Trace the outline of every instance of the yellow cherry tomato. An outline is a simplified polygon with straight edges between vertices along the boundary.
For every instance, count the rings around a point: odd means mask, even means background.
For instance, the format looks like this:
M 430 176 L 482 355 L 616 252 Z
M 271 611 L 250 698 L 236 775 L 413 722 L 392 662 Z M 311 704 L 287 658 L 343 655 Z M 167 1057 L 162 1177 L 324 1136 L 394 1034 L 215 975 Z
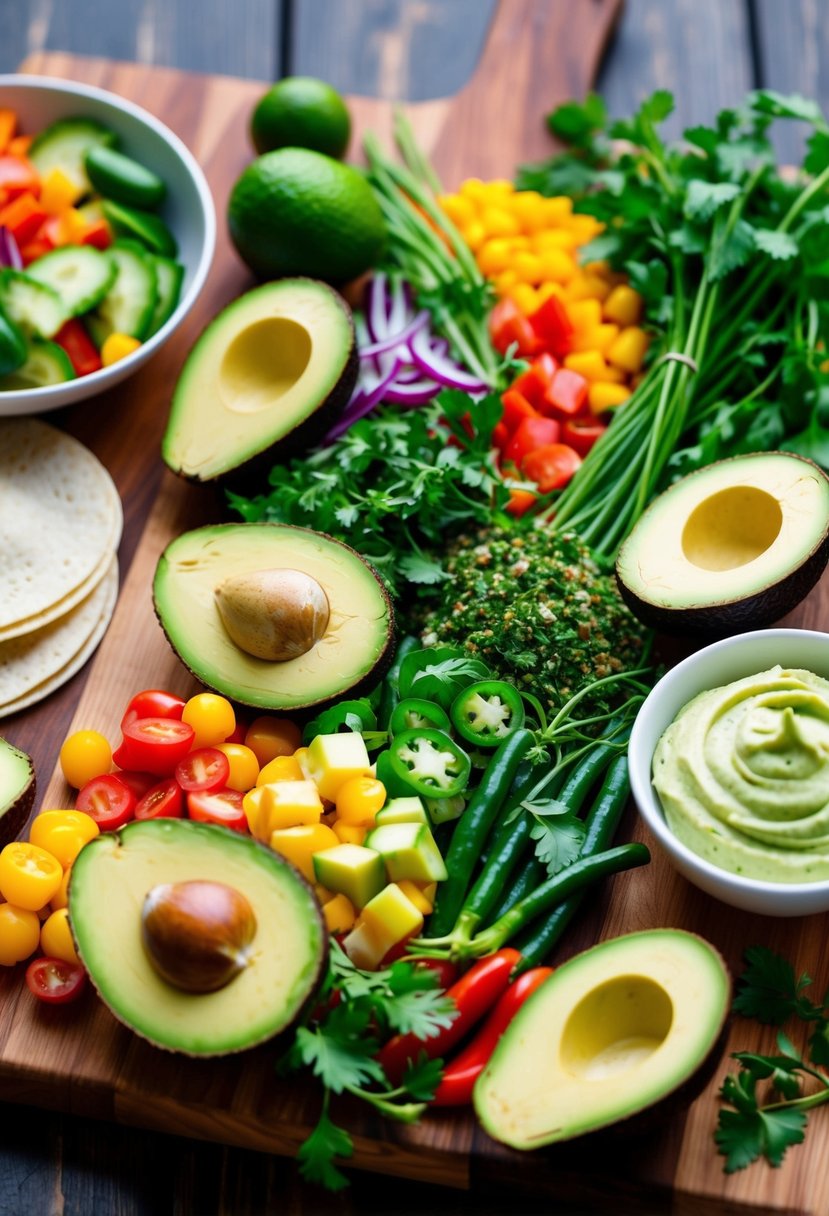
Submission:
M 298 726 L 289 719 L 267 716 L 261 716 L 253 721 L 248 728 L 245 737 L 245 745 L 254 752 L 261 768 L 277 757 L 292 755 L 301 744 L 301 732 Z
M 71 865 L 84 845 L 99 834 L 100 829 L 93 818 L 83 811 L 55 809 L 40 812 L 32 822 L 29 834 L 30 843 L 39 847 L 55 857 L 64 869 Z
M 40 930 L 40 948 L 46 956 L 70 963 L 78 964 L 80 960 L 77 954 L 69 925 L 67 908 L 62 908 L 53 912 L 43 924 Z
M 68 886 L 71 874 L 71 865 L 65 871 L 60 885 L 57 891 L 50 901 L 50 909 L 54 911 L 68 906 Z
M 40 938 L 40 922 L 36 913 L 10 903 L 1 903 L 0 908 L 0 965 L 11 966 L 29 957 L 37 949 Z
M 15 841 L 5 846 L 0 854 L 0 893 L 12 905 L 35 912 L 49 902 L 60 886 L 63 875 L 62 867 L 56 858 L 44 849 L 27 842 Z
M 360 827 L 367 827 L 373 825 L 376 813 L 383 806 L 386 799 L 386 791 L 383 783 L 373 777 L 362 776 L 349 779 L 339 788 L 336 798 L 336 807 L 338 818 L 349 824 Z
M 242 792 L 247 792 L 257 784 L 260 768 L 258 760 L 252 749 L 245 745 L 236 743 L 218 743 L 216 749 L 224 754 L 228 759 L 230 771 L 226 783 L 227 787 Z
M 61 747 L 59 755 L 60 765 L 66 780 L 70 786 L 79 789 L 95 777 L 108 773 L 112 764 L 112 752 L 108 740 L 99 732 L 92 730 L 79 730 L 68 736 Z
M 260 769 L 256 782 L 259 786 L 280 781 L 298 781 L 306 779 L 303 770 L 295 756 L 277 756 Z
M 234 711 L 230 702 L 224 697 L 210 693 L 199 693 L 186 702 L 182 715 L 182 721 L 191 726 L 195 733 L 193 748 L 212 747 L 225 741 L 233 733 L 236 724 Z

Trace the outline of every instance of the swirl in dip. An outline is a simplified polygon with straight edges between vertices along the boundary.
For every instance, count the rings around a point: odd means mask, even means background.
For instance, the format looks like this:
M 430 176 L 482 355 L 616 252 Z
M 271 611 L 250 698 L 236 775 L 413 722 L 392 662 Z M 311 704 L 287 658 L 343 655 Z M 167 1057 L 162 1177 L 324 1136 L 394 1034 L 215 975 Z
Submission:
M 807 671 L 777 667 L 701 694 L 685 705 L 658 742 L 653 758 L 653 782 L 670 828 L 681 841 L 706 861 L 733 873 L 771 882 L 802 883 L 829 879 L 829 682 Z

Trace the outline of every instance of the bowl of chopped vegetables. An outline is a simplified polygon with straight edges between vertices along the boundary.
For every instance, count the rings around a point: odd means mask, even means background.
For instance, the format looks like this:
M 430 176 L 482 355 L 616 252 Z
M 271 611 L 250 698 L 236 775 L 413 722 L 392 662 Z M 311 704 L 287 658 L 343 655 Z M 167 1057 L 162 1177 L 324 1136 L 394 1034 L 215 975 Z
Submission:
M 36 76 L 0 75 L 0 416 L 46 412 L 109 389 L 136 371 L 171 337 L 191 309 L 206 279 L 215 246 L 216 221 L 212 196 L 198 163 L 177 136 L 147 111 L 104 90 L 77 83 Z

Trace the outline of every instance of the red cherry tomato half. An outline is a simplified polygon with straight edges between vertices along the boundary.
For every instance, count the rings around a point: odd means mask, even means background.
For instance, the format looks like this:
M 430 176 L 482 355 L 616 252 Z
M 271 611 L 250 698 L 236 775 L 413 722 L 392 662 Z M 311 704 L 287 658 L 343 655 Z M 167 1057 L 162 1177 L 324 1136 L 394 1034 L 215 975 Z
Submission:
M 167 718 L 177 720 L 181 720 L 185 702 L 181 697 L 163 690 L 148 689 L 137 693 L 130 701 L 125 711 L 121 724 L 122 731 L 130 724 L 141 718 Z
M 94 778 L 85 784 L 78 793 L 76 800 L 76 809 L 89 815 L 96 823 L 101 831 L 114 831 L 132 819 L 136 805 L 137 797 L 133 789 L 116 774 L 105 774 Z
M 123 741 L 113 754 L 114 761 L 121 768 L 134 769 L 162 776 L 171 776 L 177 765 L 189 751 L 194 739 L 194 731 L 191 726 L 179 720 L 156 717 L 145 717 L 129 722 L 123 729 Z
M 145 795 L 151 787 L 157 784 L 157 774 L 139 772 L 134 770 L 123 769 L 109 775 L 115 777 L 132 791 L 137 801 Z
M 35 959 L 28 965 L 25 975 L 26 983 L 31 993 L 40 1000 L 49 1004 L 63 1004 L 75 1000 L 86 987 L 87 976 L 83 966 L 58 959 L 43 956 Z
M 136 806 L 135 811 L 135 820 L 143 820 L 165 818 L 182 818 L 184 807 L 184 795 L 175 778 L 171 778 L 152 787 Z
M 243 792 L 231 789 L 223 789 L 218 791 L 187 793 L 187 810 L 190 818 L 200 822 L 218 824 L 244 833 L 248 831 L 247 819 L 243 807 Z
M 203 747 L 190 752 L 175 768 L 175 777 L 178 783 L 185 792 L 211 792 L 225 787 L 230 774 L 229 760 L 225 754 L 212 747 Z

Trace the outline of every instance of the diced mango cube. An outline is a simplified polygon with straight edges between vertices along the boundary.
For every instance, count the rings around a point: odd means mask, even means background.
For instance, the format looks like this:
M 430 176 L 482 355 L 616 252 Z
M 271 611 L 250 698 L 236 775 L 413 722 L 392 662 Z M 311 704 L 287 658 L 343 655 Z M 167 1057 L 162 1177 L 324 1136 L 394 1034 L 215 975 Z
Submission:
M 602 311 L 601 302 L 594 298 L 567 301 L 566 308 L 567 315 L 573 327 L 577 331 L 593 329 L 602 323 Z
M 345 843 L 359 845 L 363 844 L 368 831 L 367 827 L 362 826 L 350 823 L 340 818 L 335 820 L 332 825 L 333 830 L 339 841 Z
M 444 881 L 447 876 L 446 866 L 429 827 L 420 823 L 404 822 L 383 825 L 374 829 L 366 839 L 367 848 L 376 850 L 382 856 L 389 879 L 392 883 L 407 879 L 426 881 Z
M 321 906 L 323 906 L 335 897 L 336 893 L 330 890 L 319 883 L 314 884 L 314 891 Z
M 625 385 L 602 381 L 595 381 L 589 385 L 588 400 L 591 411 L 595 414 L 601 414 L 620 405 L 630 397 L 632 391 Z
M 113 332 L 106 337 L 101 348 L 100 355 L 103 366 L 109 367 L 131 354 L 141 346 L 140 340 L 128 334 Z M 66 243 L 75 243 L 77 236 L 73 236 Z
M 422 913 L 424 917 L 430 915 L 433 910 L 433 904 L 426 896 L 422 888 L 417 885 L 414 881 L 406 879 L 399 882 L 399 886 L 401 890 L 411 901 L 418 910 Z
M 645 331 L 638 327 L 632 326 L 623 329 L 607 351 L 607 358 L 611 363 L 629 373 L 635 373 L 639 371 L 649 344 L 649 338 Z
M 325 850 L 316 855 L 313 865 L 316 880 L 329 889 L 347 896 L 356 908 L 361 908 L 383 889 L 386 882 L 386 874 L 382 858 L 376 851 L 355 844 L 339 843 L 337 847 Z
M 571 352 L 576 353 L 595 349 L 604 355 L 618 335 L 620 329 L 616 324 L 603 323 L 598 325 L 578 330 L 573 335 L 571 341 Z
M 308 825 L 319 824 L 323 811 L 323 806 L 316 786 L 312 781 L 302 780 L 300 781 L 282 781 L 258 787 L 262 791 L 260 804 L 259 821 L 266 838 L 273 832 L 280 829 Z
M 370 763 L 363 736 L 357 732 L 316 735 L 307 749 L 307 767 L 323 798 L 335 802 L 340 787 L 348 780 L 365 775 L 369 771 Z
M 350 960 L 357 968 L 370 971 L 378 968 L 386 952 L 381 941 L 377 940 L 369 931 L 365 924 L 357 923 L 345 939 L 343 943 L 343 947 Z
M 381 958 L 394 946 L 420 931 L 423 924 L 423 915 L 396 883 L 390 883 L 363 907 L 361 921 L 372 938 L 383 948 Z
M 378 811 L 375 820 L 377 826 L 391 823 L 412 822 L 427 824 L 428 820 L 422 800 L 418 796 L 391 798 L 385 806 Z
M 593 298 L 603 301 L 608 295 L 611 290 L 610 285 L 605 278 L 598 275 L 581 271 L 575 275 L 568 285 L 567 292 L 567 298 L 572 301 Z
M 349 931 L 354 925 L 356 918 L 356 910 L 348 898 L 342 894 L 337 894 L 323 906 L 323 916 L 329 933 L 344 933 Z
M 306 879 L 312 884 L 315 880 L 313 858 L 314 854 L 338 846 L 339 842 L 331 829 L 319 823 L 276 830 L 272 832 L 270 839 L 270 847 L 297 867 Z
M 613 288 L 604 301 L 603 311 L 606 319 L 617 323 L 621 326 L 629 326 L 636 325 L 641 318 L 643 307 L 642 296 L 627 284 L 621 284 Z
M 263 826 L 262 805 L 262 792 L 264 787 L 255 787 L 243 796 L 243 809 L 247 819 L 249 829 L 252 835 L 258 839 L 267 841 L 269 837 Z
M 590 382 L 597 381 L 613 381 L 616 377 L 613 369 L 609 367 L 599 350 L 592 349 L 584 351 L 573 353 L 566 356 L 564 362 L 565 367 L 581 375 Z

